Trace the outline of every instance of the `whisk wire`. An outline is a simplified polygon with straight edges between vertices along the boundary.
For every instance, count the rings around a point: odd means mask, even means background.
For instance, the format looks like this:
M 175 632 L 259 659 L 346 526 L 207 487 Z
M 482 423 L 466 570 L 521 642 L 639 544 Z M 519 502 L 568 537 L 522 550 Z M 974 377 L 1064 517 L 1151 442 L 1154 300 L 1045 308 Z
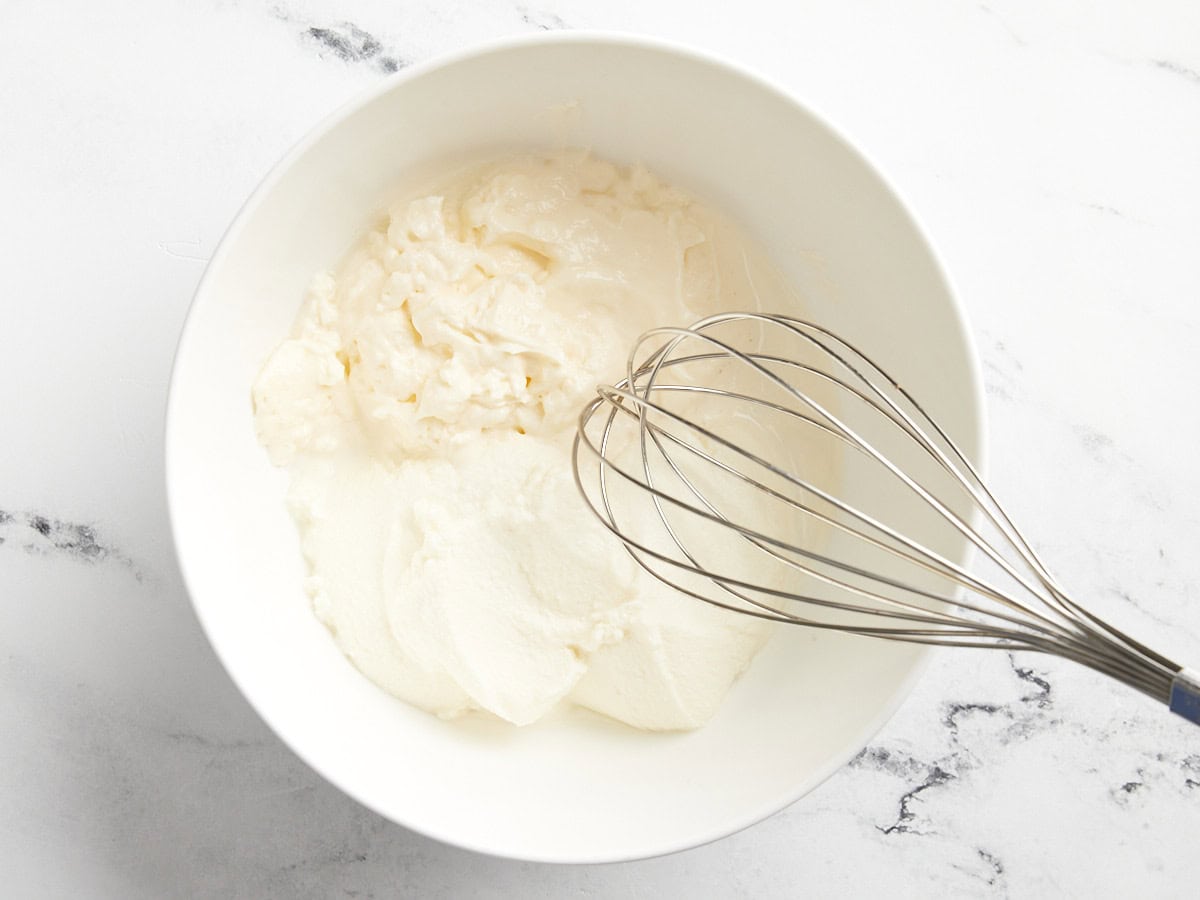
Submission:
M 759 313 L 726 313 L 704 319 L 690 328 L 657 328 L 642 334 L 629 355 L 625 380 L 601 388 L 581 414 L 573 449 L 576 483 L 592 512 L 652 577 L 692 598 L 763 619 L 920 644 L 1031 651 L 1058 655 L 1103 672 L 1195 719 L 1188 709 L 1200 709 L 1200 679 L 1123 633 L 1070 598 L 987 486 L 965 452 L 897 380 L 843 337 L 804 319 Z M 850 450 L 934 514 L 962 546 L 971 545 L 1022 594 L 1020 598 L 987 577 L 848 498 L 843 491 L 799 475 L 789 461 L 778 461 L 673 405 L 675 399 L 750 410 Z M 697 464 L 706 479 L 719 478 L 817 526 L 854 551 L 849 556 L 827 552 L 743 519 L 756 509 L 723 500 L 691 471 Z M 706 563 L 677 523 L 732 532 L 773 573 L 770 579 Z M 886 453 L 846 418 L 848 411 L 866 417 L 865 424 L 884 428 L 883 438 L 914 449 L 947 479 L 953 499 Z M 618 514 L 614 498 L 619 492 L 647 497 L 664 540 L 655 545 L 635 532 L 639 520 Z M 638 472 L 616 461 L 625 451 L 614 435 L 623 422 L 635 428 Z M 723 332 L 724 328 L 757 328 L 758 349 L 739 350 Z M 917 581 L 857 560 L 867 551 L 912 569 Z M 797 354 L 768 351 L 766 338 L 784 338 L 800 346 Z M 583 476 L 584 459 L 595 461 L 598 488 L 589 489 Z M 940 578 L 952 585 L 949 592 L 921 585 L 920 578 Z M 739 371 L 761 387 L 751 390 L 733 388 Z M 721 383 L 706 383 L 693 376 L 715 367 Z M 798 590 L 795 578 L 812 579 L 820 592 Z M 797 607 L 834 614 L 832 618 L 797 613 Z M 980 521 L 996 534 L 995 543 L 980 531 Z M 593 420 L 604 410 L 597 441 Z M 955 507 L 964 501 L 972 512 L 964 516 Z M 781 392 L 786 402 L 766 395 Z

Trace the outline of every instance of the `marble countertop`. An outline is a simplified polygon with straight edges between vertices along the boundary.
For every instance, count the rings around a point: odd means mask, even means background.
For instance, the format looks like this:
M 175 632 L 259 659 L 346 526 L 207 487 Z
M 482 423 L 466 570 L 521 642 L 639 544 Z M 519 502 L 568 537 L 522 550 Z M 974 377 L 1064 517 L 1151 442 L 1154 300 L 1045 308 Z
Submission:
M 194 286 L 223 230 L 263 173 L 315 120 L 392 70 L 481 39 L 538 29 L 599 28 L 650 33 L 696 44 L 764 71 L 831 118 L 879 163 L 927 227 L 956 281 L 986 366 L 992 482 L 1068 586 L 1093 607 L 1175 658 L 1200 666 L 1200 403 L 1200 7 L 1184 0 L 1137 3 L 902 2 L 685 4 L 674 0 L 385 2 L 380 0 L 73 3 L 5 3 L 0 38 L 0 243 L 6 279 L 0 321 L 0 870 L 9 896 L 85 897 L 865 896 L 1193 896 L 1200 879 L 1200 732 L 1124 688 L 1049 658 L 943 652 L 907 703 L 855 762 L 790 809 L 730 839 L 663 859 L 599 867 L 551 867 L 489 859 L 439 844 L 383 821 L 320 780 L 265 728 L 224 675 L 193 618 L 172 555 L 163 494 L 162 415 L 171 356 Z

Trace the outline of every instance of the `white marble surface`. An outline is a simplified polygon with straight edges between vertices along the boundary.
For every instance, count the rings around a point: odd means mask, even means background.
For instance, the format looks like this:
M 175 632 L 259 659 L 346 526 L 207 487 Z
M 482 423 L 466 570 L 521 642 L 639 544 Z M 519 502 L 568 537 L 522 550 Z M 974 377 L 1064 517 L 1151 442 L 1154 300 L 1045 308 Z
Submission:
M 256 180 L 315 120 L 391 69 L 492 36 L 546 28 L 606 28 L 652 33 L 694 43 L 765 71 L 825 113 L 876 158 L 929 228 L 968 307 L 987 371 L 993 482 L 1070 587 L 1101 611 L 1181 660 L 1200 665 L 1200 471 L 1194 463 L 1200 415 L 1200 8 L 1188 0 L 1137 3 L 906 2 L 689 4 L 674 2 L 309 0 L 34 4 L 0 2 L 0 391 L 0 865 L 7 897 L 864 896 L 1193 896 L 1200 879 L 1200 732 L 1120 687 L 1051 660 L 943 653 L 913 696 L 857 762 L 786 812 L 720 843 L 663 859 L 601 867 L 545 867 L 474 856 L 405 831 L 360 808 L 307 769 L 254 716 L 219 667 L 192 617 L 172 556 L 163 499 L 161 434 L 165 386 L 176 338 L 204 260 Z

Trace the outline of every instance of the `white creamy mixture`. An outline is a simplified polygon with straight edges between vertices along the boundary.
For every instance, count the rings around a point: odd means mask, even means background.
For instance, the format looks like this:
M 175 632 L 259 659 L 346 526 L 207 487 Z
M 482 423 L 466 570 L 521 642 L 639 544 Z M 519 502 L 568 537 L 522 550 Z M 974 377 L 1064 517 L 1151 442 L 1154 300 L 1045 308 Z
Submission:
M 575 153 L 510 159 L 469 169 L 393 208 L 335 275 L 317 276 L 292 333 L 266 362 L 253 390 L 258 435 L 276 464 L 290 469 L 290 506 L 300 529 L 315 611 L 359 670 L 392 694 L 446 718 L 483 709 L 516 724 L 530 724 L 566 699 L 643 729 L 682 729 L 704 724 L 765 639 L 764 624 L 675 594 L 645 574 L 588 512 L 573 483 L 569 452 L 576 416 L 598 383 L 620 378 L 632 339 L 651 326 L 688 323 L 707 313 L 750 305 L 752 265 L 730 227 L 640 168 L 625 169 Z

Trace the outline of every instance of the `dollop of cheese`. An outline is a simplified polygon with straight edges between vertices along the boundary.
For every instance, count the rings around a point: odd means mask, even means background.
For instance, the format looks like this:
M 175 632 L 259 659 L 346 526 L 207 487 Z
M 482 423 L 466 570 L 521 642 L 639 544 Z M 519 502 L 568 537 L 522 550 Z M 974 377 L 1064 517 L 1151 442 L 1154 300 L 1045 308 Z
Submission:
M 504 159 L 456 173 L 394 207 L 334 274 L 317 275 L 291 335 L 270 355 L 253 388 L 257 433 L 275 463 L 289 468 L 291 509 L 300 529 L 315 611 L 356 666 L 386 691 L 446 718 L 482 709 L 522 726 L 568 700 L 644 729 L 691 729 L 711 717 L 731 684 L 765 640 L 764 624 L 677 595 L 644 573 L 588 512 L 573 483 L 569 454 L 576 416 L 598 383 L 620 378 L 632 340 L 649 327 L 690 322 L 705 313 L 738 305 L 736 280 L 723 271 L 718 237 L 732 232 L 693 200 L 637 167 L 626 169 L 581 152 Z

